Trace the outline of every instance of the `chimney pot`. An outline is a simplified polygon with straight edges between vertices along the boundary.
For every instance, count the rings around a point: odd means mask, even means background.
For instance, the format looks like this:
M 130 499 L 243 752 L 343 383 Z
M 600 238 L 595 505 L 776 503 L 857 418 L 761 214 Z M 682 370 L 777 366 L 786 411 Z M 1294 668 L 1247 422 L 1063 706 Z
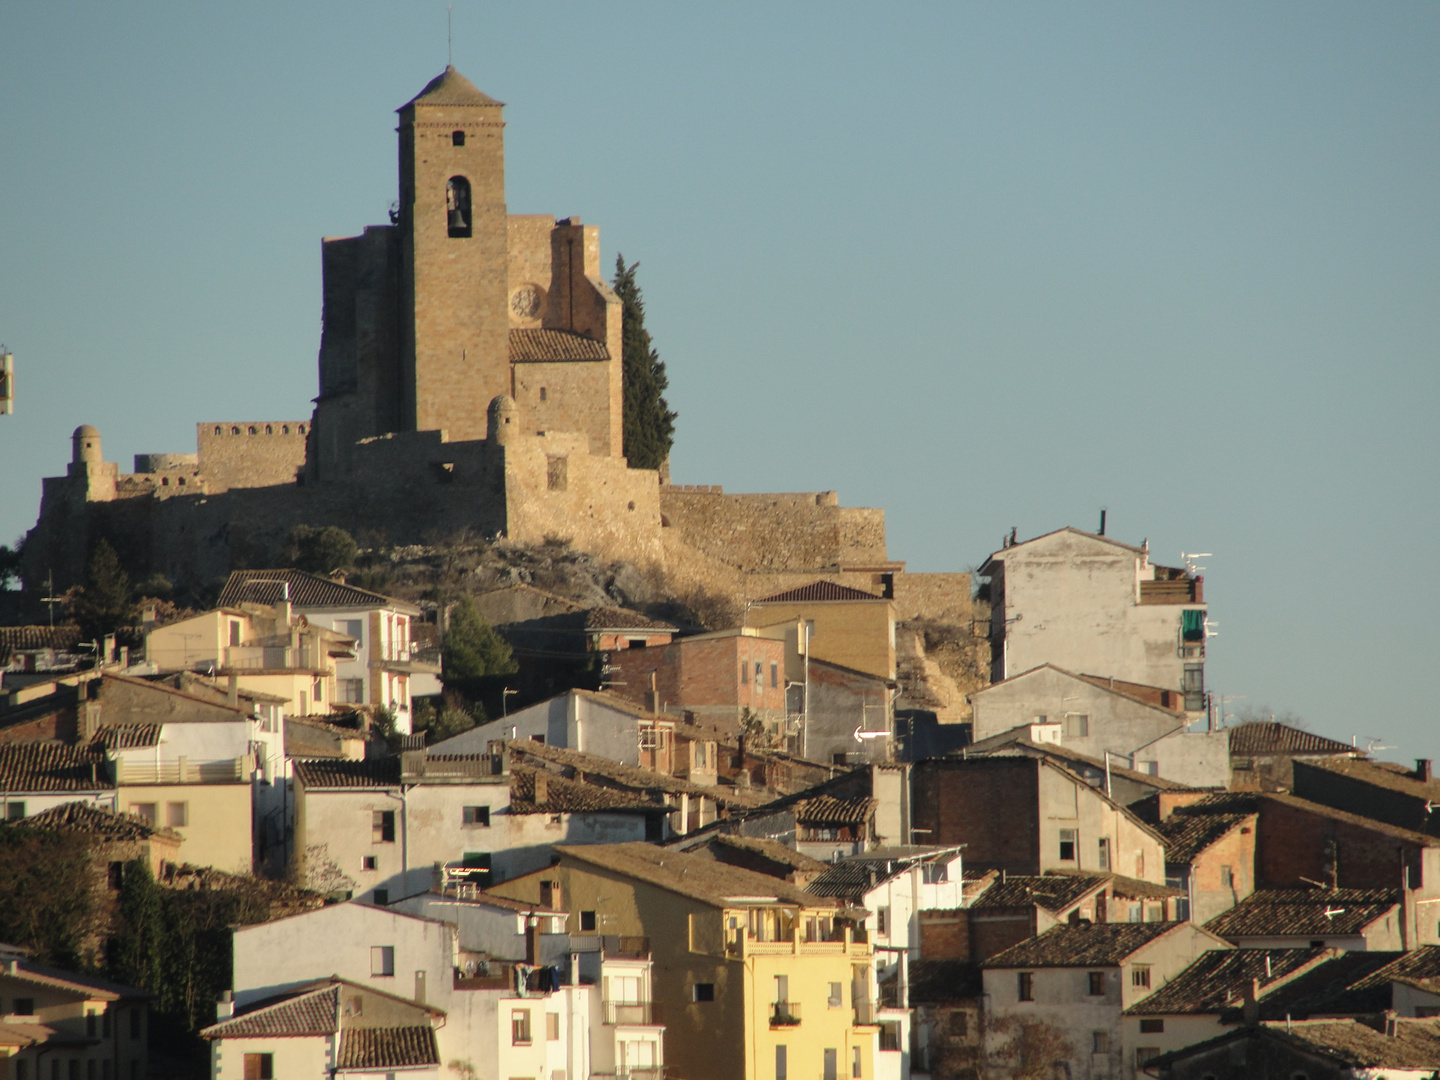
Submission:
M 1416 775 L 1419 780 L 1427 782 L 1432 779 L 1432 759 L 1417 759 Z

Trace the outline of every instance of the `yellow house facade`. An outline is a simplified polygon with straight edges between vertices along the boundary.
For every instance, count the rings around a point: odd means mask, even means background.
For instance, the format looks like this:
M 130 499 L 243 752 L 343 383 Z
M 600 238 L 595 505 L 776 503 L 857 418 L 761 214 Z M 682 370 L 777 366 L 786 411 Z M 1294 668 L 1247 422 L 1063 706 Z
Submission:
M 146 660 L 162 671 L 205 671 L 229 678 L 236 689 L 284 698 L 290 715 L 325 715 L 338 697 L 337 662 L 354 659 L 354 640 L 344 634 L 312 623 L 304 615 L 296 615 L 288 600 L 271 605 L 245 603 L 219 608 L 149 631 L 146 635 Z
M 799 623 L 809 630 L 809 655 L 814 658 L 887 679 L 894 679 L 896 674 L 895 613 L 892 599 L 829 582 L 817 582 L 751 602 L 746 609 L 746 626 L 767 628 Z
M 643 843 L 555 847 L 560 863 L 493 887 L 493 894 L 566 909 L 570 934 L 646 940 L 653 959 L 653 1001 L 666 1024 L 666 1072 L 693 1080 L 872 1080 L 879 1033 L 870 978 L 871 950 L 863 935 L 841 921 L 836 902 L 809 894 L 785 881 L 676 850 Z

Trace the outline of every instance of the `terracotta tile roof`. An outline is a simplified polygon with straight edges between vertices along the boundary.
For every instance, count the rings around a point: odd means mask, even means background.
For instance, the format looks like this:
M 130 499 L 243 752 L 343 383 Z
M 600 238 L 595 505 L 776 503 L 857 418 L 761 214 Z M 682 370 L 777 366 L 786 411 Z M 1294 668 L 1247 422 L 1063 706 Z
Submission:
M 430 81 L 419 94 L 398 111 L 402 112 L 417 104 L 432 106 L 491 106 L 504 104 L 479 90 L 450 64 L 443 73 Z
M 799 852 L 776 840 L 721 833 L 714 836 L 709 843 L 732 848 L 761 856 L 801 872 L 816 873 L 826 871 L 831 865 Z M 706 848 L 697 848 L 696 853 L 702 853 Z
M 997 879 L 976 898 L 971 906 L 976 909 L 1025 908 L 1037 905 L 1053 913 L 1064 912 L 1087 896 L 1102 889 L 1107 882 L 1106 876 L 1066 875 L 1027 876 L 1007 875 L 1003 881 Z
M 1392 981 L 1400 981 L 1434 990 L 1440 978 L 1440 946 L 1421 946 L 1410 952 L 1401 954 L 1392 962 L 1351 984 L 1353 989 L 1362 990 L 1387 984 Z
M 1350 758 L 1335 758 L 1309 763 L 1310 767 L 1341 775 L 1360 782 L 1428 802 L 1440 801 L 1440 778 L 1423 781 L 1419 779 L 1407 768 L 1392 763 Z
M 41 626 L 0 626 L 0 658 L 7 657 L 11 651 L 25 651 L 51 649 L 66 651 L 73 649 L 80 639 L 80 629 L 73 625 L 63 624 L 57 627 Z
M 17 980 L 38 986 L 96 1000 L 146 999 L 154 997 L 151 992 L 92 976 L 79 974 L 68 970 L 34 962 L 27 957 L 16 956 L 17 969 L 14 973 L 0 972 L 0 979 Z
M 1396 1070 L 1432 1070 L 1440 1059 L 1440 1023 L 1432 1019 L 1401 1019 L 1394 1020 L 1394 1035 L 1389 1034 L 1358 1020 L 1269 1020 L 1257 1028 L 1242 1028 L 1153 1058 L 1148 1063 L 1149 1068 L 1167 1069 L 1201 1055 L 1212 1055 L 1226 1046 L 1239 1042 L 1256 1041 L 1280 1045 L 1303 1054 L 1312 1059 L 1317 1058 L 1353 1070 L 1391 1069 Z
M 1152 922 L 1148 923 L 1115 923 L 1060 925 L 1005 950 L 984 962 L 985 968 L 1117 966 L 1141 947 L 1184 924 L 1177 922 Z
M 846 586 L 822 580 L 753 601 L 753 603 L 784 603 L 807 602 L 849 601 L 882 601 L 883 597 Z
M 1275 1021 L 1274 1034 L 1327 1054 L 1356 1068 L 1433 1069 L 1440 1063 L 1440 1025 L 1433 1020 L 1402 1020 L 1396 1020 L 1394 1036 L 1390 1036 L 1356 1020 L 1308 1021 L 1282 1028 Z
M 108 808 L 81 802 L 64 803 L 7 825 L 31 828 L 83 832 L 109 841 L 146 841 L 156 836 L 179 843 L 182 838 L 180 834 L 168 828 L 160 828 L 135 815 L 118 813 Z
M 699 785 L 661 773 L 633 766 L 627 766 L 590 753 L 517 739 L 506 744 L 513 762 L 523 766 L 527 758 L 559 765 L 576 774 L 608 780 L 615 786 L 636 791 L 683 794 L 713 798 L 720 806 L 755 807 L 769 801 L 771 794 L 761 789 L 741 789 Z M 606 696 L 605 703 L 634 709 L 633 704 L 617 702 Z M 649 715 L 641 711 L 636 715 Z
M 369 788 L 398 785 L 401 780 L 401 763 L 398 757 L 361 760 L 348 760 L 330 759 L 298 761 L 294 763 L 297 776 L 307 789 L 330 788 Z
M 722 906 L 730 897 L 773 897 L 781 903 L 812 908 L 835 907 L 835 901 L 815 896 L 784 880 L 671 848 L 664 848 L 641 842 L 612 845 L 557 846 L 553 849 L 565 858 L 601 867 L 609 872 L 623 874 L 714 906 Z
M 1311 938 L 1361 933 L 1365 927 L 1387 914 L 1399 903 L 1399 891 L 1386 889 L 1260 889 L 1204 925 L 1206 930 L 1227 938 L 1246 936 L 1303 936 Z
M 97 749 L 45 742 L 0 744 L 0 791 L 21 792 L 91 791 L 113 789 L 114 785 L 107 777 L 105 755 Z
M 618 630 L 637 629 L 654 630 L 664 632 L 678 632 L 678 628 L 670 624 L 658 621 L 628 609 L 612 607 L 602 607 L 586 610 L 585 615 L 585 628 L 593 630 Z
M 1187 896 L 1186 889 L 1156 883 L 1118 874 L 1110 874 L 1108 877 L 1115 895 L 1126 898 L 1135 899 Z M 1072 872 L 1063 870 L 1053 870 L 1048 873 L 1063 874 Z
M 981 966 L 973 961 L 953 959 L 922 959 L 909 962 L 909 1003 L 911 1007 L 930 1004 L 940 1004 L 979 997 L 983 991 L 983 979 Z
M 1262 801 L 1279 804 L 1319 816 L 1353 825 L 1384 836 L 1400 840 L 1418 846 L 1435 847 L 1440 845 L 1440 837 L 1432 836 L 1345 811 L 1339 810 L 1292 795 L 1279 793 L 1265 793 Z
M 337 1065 L 340 1069 L 383 1069 L 440 1064 L 433 1028 L 427 1026 L 379 1028 L 345 1028 L 341 1034 Z
M 161 733 L 161 726 L 156 724 L 115 724 L 100 727 L 94 737 L 94 742 L 110 750 L 149 747 L 158 745 Z
M 1164 839 L 1165 861 L 1170 864 L 1190 864 L 1203 851 L 1246 822 L 1252 820 L 1251 816 L 1242 814 L 1185 814 L 1178 811 L 1155 827 Z
M 1285 978 L 1309 965 L 1320 963 L 1331 954 L 1327 949 L 1251 949 L 1213 950 L 1205 953 L 1161 987 L 1125 1011 L 1126 1015 L 1170 1015 L 1219 1013 L 1224 1008 L 1239 1006 L 1253 978 L 1260 980 L 1262 996 L 1266 985 Z
M 852 824 L 858 825 L 867 823 L 877 804 L 876 800 L 868 798 L 841 799 L 826 795 L 799 800 L 792 807 L 797 821 L 809 825 Z
M 1229 743 L 1231 755 L 1256 756 L 1280 754 L 1302 755 L 1313 754 L 1356 754 L 1356 748 L 1348 744 L 1276 722 L 1242 723 L 1230 729 Z
M 306 1036 L 332 1034 L 339 1029 L 339 985 L 332 985 L 291 997 L 274 1004 L 263 1005 L 204 1029 L 200 1034 L 208 1039 L 266 1036 Z
M 1392 1007 L 1391 988 L 1389 979 L 1372 981 L 1372 976 L 1406 954 L 1392 951 L 1338 951 L 1317 966 L 1298 974 L 1291 980 L 1261 995 L 1259 1005 L 1260 1019 L 1304 1018 L 1313 1015 L 1347 1015 L 1379 1013 Z M 1238 1009 L 1231 1016 L 1238 1017 Z
M 549 329 L 510 329 L 509 334 L 510 358 L 512 362 L 559 361 L 601 361 L 610 359 L 606 342 L 599 341 L 568 331 Z
M 511 773 L 509 810 L 510 814 L 610 812 L 668 812 L 670 808 L 662 801 L 639 794 L 568 779 L 553 773 L 545 771 L 546 797 L 540 804 L 535 802 L 536 770 L 515 768 Z
M 288 585 L 288 599 L 296 608 L 317 607 L 346 607 L 369 608 L 385 606 L 397 607 L 419 613 L 420 609 L 405 602 L 321 576 L 293 569 L 233 570 L 217 602 L 217 607 L 233 607 L 243 602 L 273 604 L 286 598 L 280 583 Z

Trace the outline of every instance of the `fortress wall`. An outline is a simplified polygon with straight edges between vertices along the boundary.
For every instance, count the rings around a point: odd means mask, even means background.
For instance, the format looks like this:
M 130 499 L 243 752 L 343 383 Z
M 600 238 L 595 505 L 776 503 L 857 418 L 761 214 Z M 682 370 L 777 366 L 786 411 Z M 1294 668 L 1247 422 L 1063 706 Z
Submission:
M 548 537 L 568 538 L 575 547 L 611 559 L 628 561 L 642 568 L 660 568 L 665 560 L 661 542 L 658 474 L 652 470 L 627 469 L 623 459 L 588 454 L 584 436 L 567 433 L 549 433 L 509 440 L 504 448 L 507 536 L 518 543 L 540 543 Z
M 138 474 L 156 473 L 167 470 L 196 470 L 199 465 L 198 454 L 166 453 L 134 454 L 134 472 Z
M 305 463 L 308 420 L 266 421 L 214 421 L 197 424 L 197 443 L 200 468 L 211 490 L 217 492 L 232 488 L 262 487 L 293 482 Z
M 610 453 L 610 417 L 603 405 L 609 399 L 610 361 L 586 361 L 522 362 L 513 364 L 514 398 L 520 410 L 527 432 L 579 432 L 587 436 L 589 453 L 603 455 Z
M 902 573 L 894 577 L 894 606 L 897 621 L 922 618 L 968 626 L 972 617 L 972 598 L 971 575 L 967 573 Z
M 672 485 L 661 492 L 661 509 L 667 521 L 695 549 L 737 567 L 758 571 L 837 571 L 844 563 L 886 561 L 883 509 L 839 508 L 835 492 L 726 495 L 718 489 L 690 490 Z

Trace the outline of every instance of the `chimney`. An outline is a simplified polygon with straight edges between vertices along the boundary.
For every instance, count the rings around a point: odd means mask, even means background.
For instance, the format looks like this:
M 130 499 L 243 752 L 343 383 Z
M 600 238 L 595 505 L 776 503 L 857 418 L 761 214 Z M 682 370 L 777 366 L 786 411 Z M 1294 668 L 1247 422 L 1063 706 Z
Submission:
M 1432 759 L 1417 759 L 1416 764 L 1416 778 L 1423 782 L 1429 782 L 1432 778 Z
M 1100 512 L 1100 518 L 1098 534 L 1100 536 L 1106 536 L 1106 528 L 1107 510 L 1103 507 Z
M 548 774 L 542 770 L 538 770 L 534 775 L 534 795 L 533 800 L 536 805 L 542 805 L 548 802 Z
M 1245 990 L 1242 1008 L 1242 1021 L 1248 1027 L 1258 1026 L 1258 1010 L 1259 978 L 1252 978 Z
M 233 1017 L 234 1013 L 234 1006 L 233 995 L 231 991 L 227 990 L 222 993 L 216 1007 L 216 1017 L 217 1021 L 228 1019 Z

